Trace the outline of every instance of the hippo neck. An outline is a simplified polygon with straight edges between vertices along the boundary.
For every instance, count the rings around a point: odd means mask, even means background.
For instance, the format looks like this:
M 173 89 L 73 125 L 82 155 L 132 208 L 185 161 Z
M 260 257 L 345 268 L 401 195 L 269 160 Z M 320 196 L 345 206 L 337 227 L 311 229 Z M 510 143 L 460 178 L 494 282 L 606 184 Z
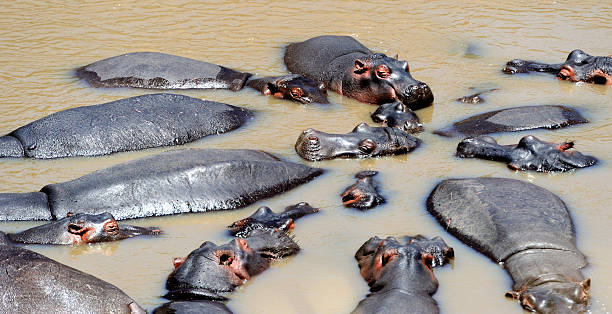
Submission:
M 556 282 L 566 283 L 569 282 L 580 282 L 584 280 L 583 276 L 580 269 L 586 266 L 586 258 L 579 252 L 569 250 L 553 249 L 529 249 L 513 254 L 504 261 L 504 266 L 514 281 L 513 290 L 518 291 L 528 288 Z
M 385 282 L 378 281 L 371 287 L 370 291 L 374 293 L 382 293 L 394 290 L 401 291 L 410 295 L 424 294 L 433 295 L 437 290 L 437 280 L 432 276 L 432 282 L 428 283 L 415 280 L 415 277 L 408 272 L 415 269 L 406 269 L 398 274 L 392 277 L 392 279 Z

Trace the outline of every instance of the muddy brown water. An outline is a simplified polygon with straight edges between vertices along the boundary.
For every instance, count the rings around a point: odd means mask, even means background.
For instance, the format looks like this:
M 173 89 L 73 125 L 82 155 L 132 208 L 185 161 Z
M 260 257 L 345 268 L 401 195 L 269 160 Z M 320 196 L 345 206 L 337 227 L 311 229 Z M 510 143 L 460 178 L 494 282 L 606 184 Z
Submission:
M 276 210 L 303 200 L 322 209 L 320 213 L 297 221 L 294 236 L 303 249 L 297 256 L 282 260 L 235 291 L 228 306 L 237 313 L 342 313 L 351 311 L 368 291 L 352 255 L 368 237 L 411 234 L 440 235 L 456 249 L 454 265 L 434 271 L 441 285 L 435 296 L 443 313 L 521 313 L 520 305 L 503 297 L 512 282 L 502 268 L 447 234 L 425 210 L 425 198 L 440 180 L 451 177 L 494 176 L 526 180 L 555 192 L 568 204 L 575 222 L 578 246 L 590 260 L 584 274 L 592 278 L 591 313 L 604 313 L 612 310 L 611 227 L 612 87 L 561 82 L 548 75 L 506 76 L 499 71 L 513 57 L 560 63 L 576 47 L 596 56 L 612 54 L 612 7 L 598 1 L 581 1 L 579 5 L 569 5 L 561 1 L 532 1 L 509 5 L 504 1 L 400 1 L 312 1 L 308 3 L 259 1 L 255 2 L 231 1 L 204 4 L 198 1 L 165 1 L 161 3 L 106 1 L 70 5 L 62 1 L 5 2 L 0 17 L 0 90 L 0 133 L 6 133 L 24 124 L 60 110 L 154 92 L 135 89 L 94 89 L 74 77 L 74 68 L 105 58 L 134 51 L 157 51 L 199 59 L 263 76 L 287 73 L 281 58 L 285 44 L 324 34 L 352 35 L 371 49 L 408 60 L 414 77 L 430 84 L 436 98 L 434 106 L 417 111 L 427 131 L 419 135 L 424 145 L 409 155 L 373 159 L 323 161 L 314 165 L 328 169 L 327 174 L 291 191 L 235 211 L 170 216 L 133 220 L 133 224 L 162 227 L 164 235 L 159 238 L 130 239 L 122 242 L 75 247 L 43 246 L 30 245 L 26 247 L 115 284 L 149 310 L 163 303 L 164 281 L 172 269 L 171 257 L 184 256 L 207 240 L 222 243 L 230 239 L 223 228 L 234 220 L 251 214 L 259 206 L 266 205 Z M 465 116 L 506 107 L 534 104 L 565 104 L 577 107 L 592 123 L 553 131 L 539 131 L 494 135 L 502 143 L 516 143 L 520 137 L 530 133 L 549 141 L 575 140 L 577 149 L 600 158 L 599 166 L 562 174 L 521 173 L 511 171 L 500 163 L 452 157 L 459 138 L 447 139 L 430 132 Z M 264 149 L 288 160 L 310 164 L 298 157 L 292 146 L 301 131 L 309 127 L 328 132 L 348 132 L 361 121 L 372 123 L 368 115 L 376 108 L 330 93 L 331 105 L 303 105 L 261 96 L 255 91 L 247 88 L 238 92 L 218 90 L 190 90 L 177 93 L 242 106 L 256 111 L 256 118 L 246 126 L 232 133 L 204 138 L 185 147 Z M 0 192 L 36 191 L 46 184 L 65 181 L 104 167 L 174 148 L 164 148 L 93 158 L 70 158 L 55 160 L 0 159 Z M 354 181 L 353 174 L 362 169 L 376 169 L 388 203 L 365 213 L 342 207 L 339 194 Z M 488 102 L 480 105 L 459 104 L 453 99 L 472 93 L 470 87 L 500 89 L 484 96 Z M 40 224 L 36 222 L 0 223 L 0 231 L 14 231 Z

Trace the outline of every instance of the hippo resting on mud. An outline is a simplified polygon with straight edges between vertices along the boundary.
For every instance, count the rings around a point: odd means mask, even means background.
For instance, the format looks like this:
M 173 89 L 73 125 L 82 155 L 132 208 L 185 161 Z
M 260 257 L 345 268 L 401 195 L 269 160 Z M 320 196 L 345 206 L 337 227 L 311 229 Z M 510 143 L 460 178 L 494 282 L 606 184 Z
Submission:
M 421 314 L 430 313 L 439 313 L 436 301 L 431 297 L 436 291 L 439 283 L 433 274 L 433 267 L 442 266 L 454 257 L 454 251 L 441 238 L 437 237 L 430 240 L 421 236 L 411 237 L 407 236 L 400 239 L 389 237 L 384 240 L 374 236 L 364 243 L 355 254 L 355 258 L 358 262 L 360 273 L 370 287 L 371 292 L 365 299 L 361 301 L 352 313 L 417 313 Z
M 378 185 L 373 178 L 379 171 L 361 171 L 355 175 L 357 182 L 348 187 L 341 195 L 343 206 L 350 207 L 366 210 L 378 206 L 386 201 L 384 197 L 378 193 Z
M 248 205 L 260 199 L 273 196 L 305 183 L 322 174 L 324 170 L 295 163 L 282 161 L 270 154 L 261 151 L 221 149 L 185 149 L 171 151 L 127 162 L 94 172 L 68 182 L 47 185 L 38 193 L 16 193 L 0 194 L 0 220 L 49 220 L 65 217 L 68 212 L 76 212 L 93 214 L 109 212 L 117 219 L 124 219 L 192 212 L 202 212 L 214 210 L 234 209 Z
M 76 73 L 78 77 L 85 80 L 94 87 L 128 87 L 162 89 L 229 89 L 235 91 L 242 89 L 246 81 L 252 74 L 236 71 L 214 64 L 178 56 L 155 52 L 133 52 L 101 60 L 77 69 Z
M 538 128 L 555 129 L 588 122 L 580 113 L 571 107 L 554 105 L 540 105 L 536 106 L 526 106 L 503 109 L 484 113 L 470 117 L 455 123 L 451 126 L 432 132 L 436 134 L 449 137 L 456 136 L 476 136 L 493 133 L 529 130 Z
M 261 92 L 263 95 L 270 96 L 281 99 L 286 99 L 298 102 L 303 104 L 314 103 L 328 104 L 327 91 L 325 84 L 316 82 L 300 75 L 291 74 L 277 77 L 267 77 L 251 79 L 246 85 Z
M 148 94 L 119 100 L 103 104 L 73 108 L 55 113 L 25 125 L 0 138 L 0 157 L 56 158 L 60 157 L 105 155 L 117 152 L 137 150 L 155 147 L 179 145 L 193 141 L 209 135 L 229 132 L 241 126 L 252 117 L 252 113 L 245 109 L 225 104 L 174 94 Z
M 255 213 L 248 217 L 237 221 L 228 226 L 229 233 L 234 236 L 244 238 L 248 237 L 253 230 L 258 229 L 281 231 L 285 231 L 286 232 L 294 228 L 294 221 L 297 219 L 307 215 L 319 212 L 319 208 L 314 208 L 305 202 L 299 202 L 301 203 L 286 207 L 283 212 L 277 213 L 273 212 L 269 207 L 265 206 L 260 207 Z
M 554 73 L 558 79 L 576 82 L 585 82 L 589 83 L 611 85 L 612 83 L 612 57 L 608 56 L 592 56 L 578 49 L 571 51 L 564 63 L 554 64 L 549 64 L 517 59 L 509 61 L 503 71 L 507 74 L 538 72 Z
M 185 258 L 174 258 L 173 263 L 175 268 L 166 281 L 168 292 L 164 297 L 174 301 L 155 310 L 154 313 L 174 313 L 172 312 L 163 312 L 172 307 L 179 307 L 177 303 L 183 301 L 180 305 L 181 310 L 185 313 L 201 313 L 203 309 L 221 307 L 223 313 L 231 311 L 216 301 L 228 301 L 227 295 L 252 277 L 266 270 L 272 261 L 284 257 L 296 254 L 300 248 L 284 231 L 275 230 L 254 229 L 246 239 L 237 238 L 223 245 L 217 245 L 211 242 L 205 242 L 197 249 L 193 251 Z M 190 304 L 193 299 L 199 301 Z
M 431 105 L 434 99 L 432 92 L 428 85 L 413 78 L 410 74 L 407 62 L 388 57 L 381 53 L 374 53 L 353 38 L 346 36 L 319 36 L 305 41 L 288 45 L 285 52 L 284 61 L 289 71 L 296 73 L 313 80 L 324 83 L 328 88 L 343 95 L 365 103 L 382 104 L 397 101 L 401 101 L 409 108 L 414 110 Z
M 371 114 L 371 117 L 374 122 L 381 123 L 385 126 L 397 128 L 408 133 L 418 133 L 423 131 L 423 127 L 419 120 L 418 116 L 410 109 L 400 102 L 394 102 L 380 105 L 375 112 Z
M 573 142 L 557 143 L 553 143 L 542 141 L 535 137 L 530 135 L 522 138 L 517 145 L 499 145 L 493 138 L 488 136 L 472 137 L 462 140 L 457 147 L 457 156 L 464 158 L 479 158 L 497 161 L 507 162 L 510 169 L 517 170 L 532 170 L 544 172 L 567 171 L 577 168 L 589 167 L 593 165 L 598 161 L 593 157 L 584 155 L 576 151 L 567 151 L 575 146 Z
M 371 127 L 365 123 L 361 123 L 354 128 L 350 133 L 344 134 L 331 134 L 311 129 L 306 130 L 298 137 L 295 147 L 296 152 L 303 158 L 310 161 L 317 161 L 325 159 L 342 158 L 361 158 L 381 156 L 395 154 L 402 154 L 410 152 L 420 144 L 420 140 L 399 129 L 387 127 Z
M 474 179 L 451 179 L 443 181 L 434 188 L 427 201 L 427 209 L 446 230 L 471 247 L 502 265 L 510 275 L 514 283 L 513 288 L 506 296 L 517 299 L 526 310 L 541 313 L 586 313 L 589 299 L 590 280 L 583 277 L 581 269 L 587 265 L 586 257 L 577 249 L 574 233 L 574 226 L 568 210 L 563 201 L 549 191 L 530 183 L 513 179 L 497 178 L 476 178 Z
M 16 233 L 8 234 L 8 238 L 13 242 L 17 243 L 34 244 L 51 244 L 76 245 L 90 243 L 116 241 L 141 235 L 156 235 L 160 234 L 159 228 L 153 227 L 148 228 L 128 225 L 118 224 L 114 218 L 110 213 L 92 214 L 84 214 L 80 213 L 76 214 L 69 213 L 68 216 L 57 221 L 32 228 Z
M 4 238 L 4 234 L 0 233 L 0 273 L 0 313 L 17 313 L 22 314 L 41 313 L 121 313 L 142 314 L 146 313 L 136 302 L 115 286 L 88 274 L 57 262 L 42 255 L 26 249 L 9 245 Z

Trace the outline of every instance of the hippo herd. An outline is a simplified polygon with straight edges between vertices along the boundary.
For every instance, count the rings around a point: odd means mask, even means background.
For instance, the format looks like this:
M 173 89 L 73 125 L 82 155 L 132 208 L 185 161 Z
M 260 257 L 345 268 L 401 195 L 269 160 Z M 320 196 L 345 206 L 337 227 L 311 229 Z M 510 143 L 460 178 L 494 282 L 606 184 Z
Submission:
M 106 168 L 67 182 L 46 185 L 37 192 L 0 194 L 0 221 L 46 220 L 51 222 L 24 231 L 0 235 L 0 313 L 78 312 L 95 313 L 145 313 L 144 309 L 114 285 L 18 246 L 24 244 L 76 245 L 158 235 L 164 230 L 119 224 L 116 220 L 166 215 L 236 209 L 289 190 L 315 179 L 326 170 L 283 160 L 268 152 L 246 149 L 177 149 Z M 365 158 L 410 153 L 422 144 L 414 135 L 425 130 L 414 111 L 432 105 L 435 96 L 427 84 L 412 78 L 407 62 L 373 52 L 349 36 L 320 36 L 286 46 L 284 61 L 291 75 L 259 78 L 214 64 L 156 52 L 130 53 L 98 61 L 77 69 L 75 74 L 94 87 L 122 87 L 164 89 L 228 89 L 236 92 L 247 86 L 273 97 L 304 103 L 327 103 L 327 89 L 362 102 L 379 105 L 371 118 L 382 126 L 371 126 L 362 122 L 347 134 L 332 134 L 310 128 L 299 134 L 294 151 L 307 162 L 338 158 Z M 517 300 L 525 310 L 541 313 L 585 313 L 588 307 L 590 282 L 581 272 L 588 262 L 577 247 L 573 222 L 568 208 L 558 196 L 536 185 L 518 179 L 486 178 L 448 178 L 437 185 L 426 200 L 427 211 L 450 234 L 504 267 L 514 283 L 506 297 Z M 78 156 L 94 156 L 188 143 L 209 135 L 231 132 L 258 115 L 236 106 L 169 93 L 157 93 L 60 111 L 21 127 L 0 138 L 0 157 L 45 159 Z M 174 268 L 166 280 L 167 302 L 152 313 L 232 313 L 225 303 L 233 290 L 265 271 L 275 260 L 299 253 L 300 247 L 289 233 L 298 218 L 320 211 L 304 201 L 276 213 L 264 205 L 250 216 L 232 223 L 227 228 L 234 239 L 220 245 L 207 241 L 186 256 L 172 260 Z M 557 105 L 510 107 L 473 116 L 433 132 L 444 137 L 464 137 L 457 146 L 457 157 L 504 161 L 513 170 L 564 172 L 595 165 L 598 159 L 572 150 L 574 142 L 550 143 L 528 134 L 515 145 L 500 145 L 487 134 L 544 128 L 553 129 L 589 122 L 573 107 Z M 354 308 L 353 313 L 439 313 L 434 296 L 439 284 L 433 271 L 455 258 L 454 250 L 439 237 L 415 236 L 370 238 L 354 253 L 359 272 L 370 287 L 370 293 Z M 580 50 L 573 50 L 564 63 L 550 64 L 515 59 L 507 63 L 504 74 L 536 72 L 552 73 L 562 80 L 612 85 L 612 58 L 590 56 Z M 356 173 L 357 181 L 339 195 L 344 206 L 367 210 L 385 202 L 373 169 Z M 481 93 L 495 91 L 491 88 L 457 100 L 462 102 L 479 103 Z

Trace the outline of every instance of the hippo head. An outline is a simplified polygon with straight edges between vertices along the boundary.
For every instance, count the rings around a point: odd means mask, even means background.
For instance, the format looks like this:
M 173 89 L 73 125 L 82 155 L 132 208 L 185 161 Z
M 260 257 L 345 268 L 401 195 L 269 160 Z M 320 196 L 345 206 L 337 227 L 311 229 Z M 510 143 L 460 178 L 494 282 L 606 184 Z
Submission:
M 268 82 L 261 92 L 265 95 L 271 95 L 277 98 L 293 100 L 294 101 L 305 104 L 312 103 L 328 103 L 327 96 L 327 90 L 324 83 L 318 83 L 312 80 L 296 74 L 297 75 L 290 75 L 282 76 L 272 81 Z
M 611 85 L 612 83 L 612 57 L 600 56 L 592 56 L 578 49 L 576 49 L 569 54 L 566 61 L 561 67 L 560 71 L 557 73 L 557 77 L 562 80 L 566 80 L 574 82 L 582 81 L 589 83 Z
M 354 176 L 358 179 L 356 183 L 348 187 L 341 195 L 342 201 L 344 206 L 357 208 L 360 209 L 369 209 L 385 202 L 385 199 L 378 192 L 373 182 L 373 178 L 379 171 L 361 171 Z
M 523 308 L 528 311 L 546 314 L 561 313 L 586 313 L 589 299 L 590 278 L 577 283 L 562 281 L 564 282 L 554 281 L 545 283 L 530 287 L 520 292 L 514 291 L 506 293 L 506 297 L 518 299 Z
M 383 123 L 383 126 L 394 127 L 409 133 L 417 133 L 423 131 L 423 127 L 418 118 L 417 115 L 404 104 L 400 102 L 394 102 L 380 105 L 375 112 L 371 114 L 371 117 L 374 122 Z
M 160 233 L 159 229 L 155 227 L 148 228 L 126 225 L 119 225 L 112 215 L 106 212 L 99 214 L 87 214 L 81 213 L 75 214 L 69 213 L 65 218 L 58 221 L 57 223 L 65 226 L 63 238 L 69 239 L 67 244 L 77 244 L 114 241 L 141 235 L 155 235 Z
M 375 104 L 382 104 L 390 102 L 399 101 L 403 103 L 409 108 L 414 110 L 429 106 L 433 103 L 434 98 L 431 90 L 427 84 L 416 80 L 411 76 L 407 62 L 388 57 L 380 53 L 376 53 L 360 58 L 355 59 L 354 63 L 354 67 L 348 69 L 342 83 L 342 94 L 360 101 Z
M 294 227 L 294 220 L 308 214 L 315 213 L 320 209 L 311 207 L 308 203 L 302 202 L 288 207 L 281 213 L 274 213 L 269 207 L 263 206 L 250 216 L 246 218 L 237 221 L 228 226 L 230 234 L 243 238 L 248 237 L 253 230 L 258 229 L 288 231 Z
M 340 157 L 347 158 L 360 158 L 371 157 L 394 154 L 406 153 L 412 150 L 418 146 L 419 140 L 411 136 L 407 133 L 398 129 L 386 127 L 372 127 L 362 122 L 349 133 L 345 134 L 330 134 L 310 129 L 305 130 L 299 137 L 295 146 L 296 152 L 303 158 L 311 161 L 315 161 Z
M 438 283 L 433 274 L 432 267 L 433 256 L 429 253 L 422 250 L 418 245 L 412 244 L 402 245 L 395 238 L 389 237 L 384 240 L 377 237 L 373 237 L 361 246 L 355 255 L 360 269 L 360 273 L 371 288 L 372 293 L 387 288 L 398 288 L 410 290 L 426 291 L 432 293 L 437 290 Z
M 432 267 L 436 267 L 444 265 L 454 258 L 454 249 L 446 244 L 446 242 L 439 236 L 429 239 L 421 235 L 417 235 L 413 237 L 407 236 L 403 237 L 402 240 L 405 244 L 415 244 L 419 246 L 424 251 L 432 254 L 433 258 L 432 263 Z

